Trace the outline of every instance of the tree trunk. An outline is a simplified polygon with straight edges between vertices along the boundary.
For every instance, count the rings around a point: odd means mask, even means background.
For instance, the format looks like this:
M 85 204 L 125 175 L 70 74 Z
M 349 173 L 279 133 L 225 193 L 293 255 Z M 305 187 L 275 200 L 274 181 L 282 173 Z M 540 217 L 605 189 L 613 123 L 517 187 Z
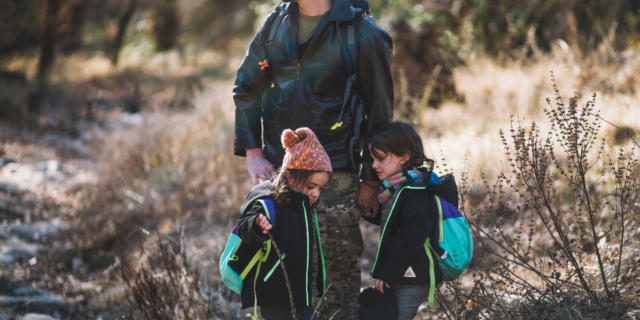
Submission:
M 111 61 L 113 65 L 117 65 L 119 57 L 119 53 L 121 49 L 123 43 L 127 28 L 135 11 L 137 4 L 138 0 L 129 0 L 126 8 L 122 15 L 119 18 L 118 23 L 118 27 L 116 35 L 114 39 L 111 54 Z
M 90 0 L 71 0 L 64 5 L 61 10 L 60 30 L 59 30 L 61 50 L 65 53 L 71 53 L 78 50 L 82 47 L 82 39 L 84 28 L 86 24 L 87 11 Z
M 35 82 L 36 86 L 29 96 L 28 106 L 30 112 L 35 113 L 39 112 L 43 100 L 46 95 L 48 83 L 49 74 L 55 60 L 56 53 L 57 33 L 57 19 L 60 6 L 60 0 L 47 0 L 45 3 L 43 20 L 40 43 L 40 54 Z
M 153 32 L 156 45 L 156 50 L 161 51 L 166 51 L 171 49 L 176 46 L 178 40 L 180 21 L 178 13 L 178 7 L 175 0 L 160 0 L 155 3 L 153 20 L 154 20 Z

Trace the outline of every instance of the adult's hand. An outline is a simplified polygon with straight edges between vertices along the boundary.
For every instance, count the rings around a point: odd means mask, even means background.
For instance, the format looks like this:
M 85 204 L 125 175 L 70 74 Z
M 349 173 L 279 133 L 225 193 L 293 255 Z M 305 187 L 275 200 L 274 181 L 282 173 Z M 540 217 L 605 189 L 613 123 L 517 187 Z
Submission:
M 247 149 L 246 148 L 247 167 L 250 175 L 254 184 L 258 184 L 260 181 L 269 180 L 275 175 L 274 169 L 271 163 L 264 158 L 262 152 L 260 148 L 251 148 Z
M 368 218 L 372 218 L 377 216 L 379 209 L 379 205 L 377 200 L 377 196 L 380 191 L 371 187 L 379 184 L 379 182 L 369 181 L 360 183 L 358 202 L 358 206 L 362 209 L 363 215 Z

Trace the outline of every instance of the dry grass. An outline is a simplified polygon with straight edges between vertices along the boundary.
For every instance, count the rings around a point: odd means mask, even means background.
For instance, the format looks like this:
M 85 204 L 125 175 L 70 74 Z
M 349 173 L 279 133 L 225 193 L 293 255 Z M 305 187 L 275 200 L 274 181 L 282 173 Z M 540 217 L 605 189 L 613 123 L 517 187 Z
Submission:
M 138 115 L 123 115 L 124 122 L 111 129 L 101 140 L 97 160 L 98 183 L 87 187 L 84 193 L 85 205 L 76 222 L 82 233 L 76 237 L 76 245 L 88 254 L 98 249 L 120 255 L 130 268 L 131 277 L 144 277 L 138 282 L 153 286 L 153 282 L 145 281 L 150 275 L 168 271 L 138 263 L 148 258 L 141 255 L 138 244 L 150 242 L 143 229 L 166 236 L 183 224 L 188 234 L 183 240 L 185 256 L 190 260 L 179 270 L 186 272 L 186 265 L 194 266 L 190 271 L 199 283 L 199 288 L 187 286 L 180 290 L 194 289 L 189 294 L 208 294 L 213 305 L 231 312 L 238 312 L 226 301 L 231 297 L 220 285 L 215 258 L 219 256 L 242 199 L 251 186 L 243 159 L 231 157 L 233 138 L 233 118 L 230 81 L 204 80 L 204 86 L 189 99 L 194 108 L 174 110 L 168 109 L 160 102 Z M 158 247 L 149 244 L 146 255 L 155 255 Z M 158 96 L 149 96 L 146 101 L 158 101 Z M 158 290 L 162 290 L 163 285 L 158 285 Z
M 427 152 L 437 159 L 442 158 L 439 150 L 443 150 L 448 166 L 458 173 L 468 167 L 471 177 L 478 179 L 481 173 L 494 178 L 503 167 L 503 155 L 497 130 L 507 128 L 512 115 L 522 120 L 539 122 L 543 126 L 545 99 L 553 95 L 549 74 L 552 70 L 558 80 L 561 94 L 567 97 L 578 91 L 588 97 L 593 93 L 599 94 L 596 103 L 601 110 L 604 118 L 618 125 L 640 130 L 640 114 L 638 110 L 640 98 L 640 82 L 636 79 L 640 66 L 640 55 L 636 50 L 622 53 L 615 64 L 597 64 L 601 59 L 596 57 L 578 58 L 572 52 L 563 50 L 558 47 L 551 56 L 540 57 L 536 62 L 512 62 L 500 63 L 484 58 L 478 58 L 455 70 L 454 76 L 457 90 L 467 98 L 464 103 L 445 103 L 438 109 L 423 109 L 418 120 Z M 611 138 L 616 133 L 613 127 L 606 125 L 603 129 L 604 137 Z

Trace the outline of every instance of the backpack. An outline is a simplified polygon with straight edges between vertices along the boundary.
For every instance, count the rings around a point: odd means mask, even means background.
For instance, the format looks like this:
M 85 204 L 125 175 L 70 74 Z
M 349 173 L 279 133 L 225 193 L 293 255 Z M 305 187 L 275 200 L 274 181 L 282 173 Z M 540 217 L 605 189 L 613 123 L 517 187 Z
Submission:
M 271 248 L 271 239 L 264 241 L 262 248 L 256 251 L 254 247 L 243 245 L 243 240 L 237 235 L 237 225 L 231 232 L 219 261 L 219 269 L 223 283 L 232 291 L 241 295 L 244 280 L 251 270 L 257 265 L 258 270 L 269 255 Z M 271 199 L 266 198 L 257 200 L 257 201 L 262 204 L 267 214 L 271 224 L 275 227 L 276 221 L 275 207 Z
M 427 238 L 423 246 L 430 263 L 429 274 L 430 285 L 428 298 L 429 306 L 434 307 L 435 284 L 434 253 L 444 280 L 445 281 L 452 281 L 464 274 L 472 258 L 473 252 L 473 241 L 470 229 L 465 218 L 460 212 L 455 205 L 445 200 L 434 194 L 435 201 L 438 213 L 437 238 L 437 248 L 432 247 L 431 238 Z M 452 175 L 446 175 L 442 177 L 443 184 L 455 183 Z

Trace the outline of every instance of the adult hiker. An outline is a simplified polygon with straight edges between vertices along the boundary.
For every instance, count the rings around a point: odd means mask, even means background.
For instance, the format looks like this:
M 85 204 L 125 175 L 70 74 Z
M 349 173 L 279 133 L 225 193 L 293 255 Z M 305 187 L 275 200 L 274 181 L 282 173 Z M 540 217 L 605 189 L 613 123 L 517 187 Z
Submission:
M 314 131 L 329 155 L 334 172 L 318 204 L 318 217 L 325 260 L 328 291 L 320 309 L 320 318 L 357 319 L 360 273 L 358 260 L 363 248 L 359 225 L 360 215 L 372 216 L 378 213 L 377 187 L 380 183 L 371 167 L 371 159 L 368 150 L 362 150 L 363 142 L 377 127 L 391 120 L 393 111 L 393 87 L 390 67 L 392 50 L 391 37 L 366 14 L 368 6 L 365 0 L 299 0 L 290 2 L 281 2 L 268 16 L 254 37 L 238 71 L 233 93 L 236 108 L 234 154 L 247 157 L 247 166 L 254 183 L 272 178 L 277 167 L 281 165 L 284 153 L 280 140 L 280 134 L 285 128 L 308 127 Z

